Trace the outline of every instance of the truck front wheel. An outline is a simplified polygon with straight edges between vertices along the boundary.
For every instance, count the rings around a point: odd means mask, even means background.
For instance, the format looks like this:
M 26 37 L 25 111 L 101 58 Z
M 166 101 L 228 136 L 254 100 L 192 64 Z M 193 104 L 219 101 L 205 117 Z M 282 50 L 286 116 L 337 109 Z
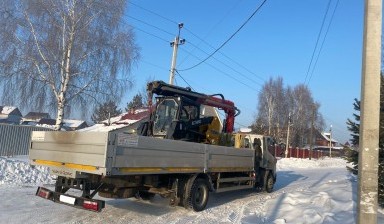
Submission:
M 193 209 L 195 211 L 203 211 L 206 206 L 208 201 L 209 195 L 209 190 L 206 181 L 203 179 L 199 178 L 194 181 L 191 188 L 190 189 L 185 207 L 189 209 Z

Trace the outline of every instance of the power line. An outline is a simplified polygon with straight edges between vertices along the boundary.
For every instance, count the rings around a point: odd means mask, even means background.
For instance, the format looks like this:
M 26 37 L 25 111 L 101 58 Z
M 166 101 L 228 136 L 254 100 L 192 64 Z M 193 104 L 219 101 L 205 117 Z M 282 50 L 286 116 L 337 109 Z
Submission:
M 142 23 L 146 25 L 154 28 L 159 30 L 172 36 L 174 35 L 174 34 L 163 29 L 154 25 L 148 23 L 144 21 L 129 15 L 125 15 L 128 17 Z
M 129 4 L 133 5 L 141 9 L 157 16 L 169 22 L 176 24 L 178 24 L 178 22 L 174 21 L 159 14 L 155 12 L 145 8 L 139 5 L 134 3 L 131 1 L 129 1 Z
M 203 63 L 211 57 L 216 53 L 223 47 L 239 32 L 250 20 L 259 10 L 264 5 L 267 0 L 264 0 L 261 4 L 251 15 L 234 33 L 220 46 L 213 52 L 210 55 L 200 62 L 193 66 L 185 69 L 180 70 L 180 71 L 184 71 L 192 69 Z
M 262 86 L 263 85 L 253 79 L 249 77 L 237 70 L 220 60 L 214 57 L 211 57 L 215 60 L 224 66 L 228 68 L 234 72 L 247 79 L 258 85 Z M 190 44 L 201 51 L 207 54 L 208 54 L 208 53 L 204 51 L 197 46 L 192 43 L 193 42 L 187 42 Z M 190 53 L 189 55 L 191 55 Z
M 256 92 L 260 93 L 261 92 L 248 84 L 236 78 L 230 74 L 221 70 L 218 68 L 209 63 L 206 63 L 207 65 L 220 73 L 223 74 L 228 77 L 245 86 Z M 191 56 L 193 56 L 198 59 L 200 59 L 197 56 L 193 55 Z M 182 70 L 177 70 L 180 71 L 184 71 Z
M 195 91 L 193 87 L 186 81 L 180 73 L 176 70 L 176 72 L 183 81 L 194 91 Z
M 205 43 L 213 49 L 215 49 L 216 48 L 206 42 L 204 39 L 206 39 L 209 35 L 209 34 L 213 32 L 219 24 L 223 22 L 226 17 L 236 8 L 241 1 L 234 1 L 237 3 L 231 7 L 230 8 L 220 20 L 214 25 L 210 28 L 208 33 L 202 38 L 201 38 L 196 35 L 191 31 L 189 29 L 185 28 L 186 31 L 191 33 L 194 36 L 200 40 L 200 42 L 196 45 L 199 46 L 200 46 L 201 43 Z M 190 55 L 189 54 L 183 59 L 182 59 L 179 65 L 183 64 Z
M 131 26 L 132 26 L 132 28 L 140 31 L 144 33 L 157 38 L 165 42 L 169 43 L 169 41 L 163 38 L 151 33 L 144 30 L 143 29 L 130 25 Z
M 311 68 L 314 57 L 318 44 L 323 28 L 323 27 L 325 23 L 326 19 L 330 6 L 332 0 L 329 0 L 327 6 L 326 11 L 323 18 L 321 27 L 317 37 L 316 43 L 314 49 L 312 53 L 311 59 L 309 64 L 305 78 L 305 80 L 304 82 L 305 84 L 310 71 L 310 67 Z
M 185 83 L 194 91 L 196 91 L 183 77 L 177 70 L 176 72 Z M 235 124 L 236 124 L 242 127 L 249 127 L 247 126 L 236 121 L 235 120 Z M 216 111 L 220 114 L 220 115 L 224 117 L 225 115 L 219 110 Z
M 337 8 L 339 3 L 339 0 L 337 0 L 336 5 L 334 9 L 329 23 L 324 37 L 319 51 L 315 62 L 311 73 L 308 80 L 307 84 L 309 84 L 310 81 L 312 77 L 314 72 L 319 58 L 323 48 L 325 41 L 331 25 Z
M 153 11 L 149 10 L 130 1 L 129 3 L 141 9 L 159 17 L 165 20 L 174 24 L 178 24 L 178 23 Z M 250 73 L 257 77 L 259 79 L 263 81 L 266 81 L 258 75 L 251 71 L 247 68 L 234 60 L 228 56 L 220 52 L 219 53 L 229 60 L 245 70 Z M 261 85 L 261 84 L 251 78 L 241 73 L 237 70 L 225 63 L 217 59 L 214 60 L 216 60 L 227 67 L 244 77 L 259 85 Z M 150 24 L 144 21 L 131 16 L 127 16 L 145 24 L 155 28 L 164 32 L 171 35 L 173 34 L 169 32 L 156 26 Z M 187 28 L 184 29 L 187 31 L 197 38 L 201 41 L 205 43 L 213 49 L 215 48 L 210 44 Z M 238 30 L 237 32 L 251 19 L 266 1 L 266 0 L 259 6 L 259 7 Z M 136 28 L 139 30 L 150 35 L 151 35 L 164 41 L 166 41 L 166 40 L 157 36 L 153 34 L 151 34 L 141 29 Z M 194 45 L 189 41 L 187 42 L 191 44 L 191 45 L 208 55 L 208 53 L 200 49 L 198 46 Z M 188 54 L 189 56 L 194 54 L 190 52 L 185 50 Z M 230 13 L 228 12 L 227 11 L 226 15 Z M 236 33 L 232 35 L 234 36 Z M 233 6 L 232 9 L 234 8 Z

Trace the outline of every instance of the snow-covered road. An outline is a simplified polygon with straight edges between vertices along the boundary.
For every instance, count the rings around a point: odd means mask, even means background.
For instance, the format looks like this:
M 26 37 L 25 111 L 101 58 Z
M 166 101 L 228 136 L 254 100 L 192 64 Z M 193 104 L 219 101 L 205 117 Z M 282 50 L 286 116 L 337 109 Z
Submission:
M 283 159 L 278 161 L 278 176 L 274 192 L 269 194 L 250 190 L 237 191 L 217 194 L 211 194 L 206 210 L 198 213 L 179 207 L 170 207 L 167 200 L 157 196 L 150 202 L 140 201 L 136 199 L 120 200 L 107 200 L 105 209 L 100 213 L 96 213 L 78 209 L 44 200 L 35 196 L 36 183 L 29 180 L 35 180 L 32 175 L 44 176 L 44 170 L 37 172 L 29 169 L 26 163 L 22 161 L 10 161 L 2 164 L 0 159 L 0 223 L 273 223 L 279 224 L 288 223 L 355 223 L 356 197 L 356 178 L 346 170 L 344 161 L 340 159 L 329 159 L 314 161 L 295 159 Z M 12 181 L 11 175 L 24 176 L 24 184 L 20 184 L 23 178 L 16 183 Z M 380 209 L 379 223 L 384 223 L 384 217 Z

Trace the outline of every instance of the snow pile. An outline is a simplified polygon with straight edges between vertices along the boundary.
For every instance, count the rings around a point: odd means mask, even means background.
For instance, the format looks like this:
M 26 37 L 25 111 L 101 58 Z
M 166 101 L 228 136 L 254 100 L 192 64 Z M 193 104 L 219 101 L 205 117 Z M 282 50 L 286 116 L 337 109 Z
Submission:
M 308 160 L 310 159 L 290 158 L 285 158 L 278 160 L 277 165 L 277 170 L 288 170 L 293 168 L 297 169 L 297 168 L 301 169 L 312 168 L 341 168 L 345 167 L 349 164 L 346 160 L 339 158 L 331 158 L 327 157 L 323 159 L 316 159 Z
M 49 184 L 54 183 L 53 179 L 49 174 L 48 168 L 44 167 L 37 166 L 33 168 L 33 167 L 29 165 L 28 160 L 25 156 L 23 157 L 18 157 L 12 158 L 0 157 L 0 186 L 24 186 L 29 185 L 34 186 L 32 185 Z

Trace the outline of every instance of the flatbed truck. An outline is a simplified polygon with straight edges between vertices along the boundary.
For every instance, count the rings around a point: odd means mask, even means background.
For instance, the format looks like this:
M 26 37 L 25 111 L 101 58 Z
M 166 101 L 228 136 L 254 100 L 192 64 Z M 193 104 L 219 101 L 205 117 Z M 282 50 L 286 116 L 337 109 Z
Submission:
M 122 129 L 105 132 L 82 132 L 72 131 L 32 132 L 29 156 L 31 165 L 48 166 L 52 175 L 57 177 L 54 189 L 39 187 L 36 192 L 37 196 L 60 203 L 98 212 L 105 208 L 105 201 L 95 198 L 96 194 L 105 198 L 124 198 L 137 197 L 147 201 L 157 194 L 168 199 L 171 206 L 180 206 L 197 211 L 203 210 L 207 205 L 210 192 L 221 192 L 253 188 L 271 192 L 276 179 L 276 159 L 272 154 L 274 145 L 271 137 L 248 133 L 233 133 L 234 119 L 237 109 L 231 101 L 225 100 L 221 93 L 219 98 L 194 92 L 187 88 L 177 87 L 158 81 L 147 84 L 148 93 L 160 95 L 148 121 L 142 122 L 137 131 Z M 201 116 L 201 105 L 215 106 L 224 110 L 227 116 L 222 133 L 218 133 L 218 117 Z M 80 195 L 69 194 L 68 189 L 78 190 Z

